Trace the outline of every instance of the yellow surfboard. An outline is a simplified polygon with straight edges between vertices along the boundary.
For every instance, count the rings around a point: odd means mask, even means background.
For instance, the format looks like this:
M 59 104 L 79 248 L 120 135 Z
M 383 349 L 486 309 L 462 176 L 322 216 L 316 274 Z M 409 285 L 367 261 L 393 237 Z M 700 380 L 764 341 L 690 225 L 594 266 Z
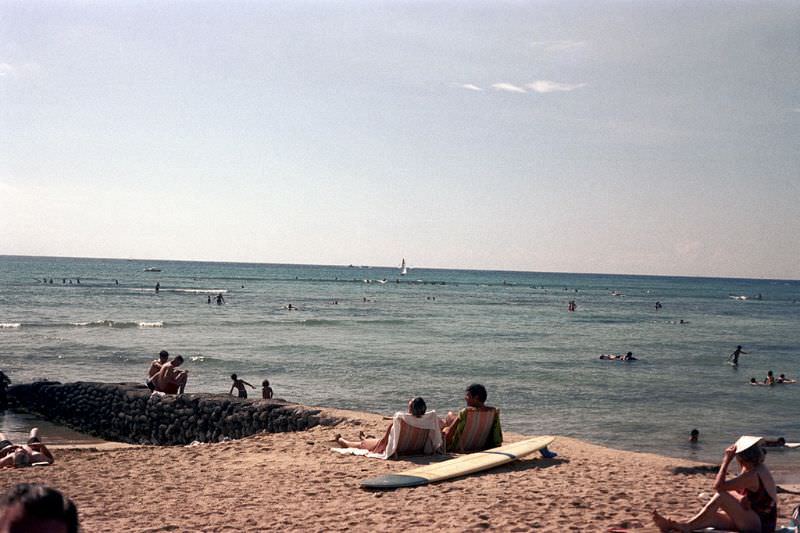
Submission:
M 470 474 L 489 469 L 508 463 L 542 449 L 549 445 L 556 438 L 552 436 L 543 436 L 528 439 L 488 450 L 466 454 L 450 460 L 412 469 L 395 474 L 389 474 L 365 480 L 361 484 L 362 488 L 377 489 L 388 489 L 418 486 Z

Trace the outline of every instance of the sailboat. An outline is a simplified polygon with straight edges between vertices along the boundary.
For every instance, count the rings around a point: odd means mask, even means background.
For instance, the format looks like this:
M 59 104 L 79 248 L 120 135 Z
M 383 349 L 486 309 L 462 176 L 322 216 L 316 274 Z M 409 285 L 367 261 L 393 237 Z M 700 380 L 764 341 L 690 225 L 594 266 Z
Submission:
M 407 269 L 404 257 L 402 260 L 401 267 L 400 275 L 406 275 L 407 273 Z

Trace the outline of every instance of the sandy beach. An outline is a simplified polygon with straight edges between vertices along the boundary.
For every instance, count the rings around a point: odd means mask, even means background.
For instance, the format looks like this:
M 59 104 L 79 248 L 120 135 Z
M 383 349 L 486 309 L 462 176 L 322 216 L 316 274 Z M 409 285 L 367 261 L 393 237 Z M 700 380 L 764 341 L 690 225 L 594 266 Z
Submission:
M 347 419 L 335 427 L 316 427 L 306 432 L 259 435 L 235 441 L 186 447 L 164 447 L 116 445 L 62 447 L 56 451 L 57 462 L 50 467 L 1 471 L 4 487 L 19 482 L 43 482 L 62 490 L 77 502 L 84 531 L 371 531 L 470 531 L 488 529 L 503 531 L 605 531 L 611 528 L 656 532 L 648 516 L 653 507 L 678 516 L 695 511 L 701 503 L 698 494 L 708 492 L 715 472 L 704 465 L 661 456 L 613 450 L 562 436 L 551 447 L 560 454 L 556 459 L 529 458 L 483 473 L 438 484 L 389 492 L 372 492 L 359 489 L 361 479 L 426 463 L 432 459 L 424 457 L 387 461 L 342 455 L 330 451 L 336 433 L 354 437 L 361 431 L 378 436 L 388 423 L 380 415 L 327 409 L 326 414 Z M 785 523 L 793 505 L 800 503 L 800 496 L 781 493 L 779 525 Z M 507 443 L 524 437 L 506 433 Z

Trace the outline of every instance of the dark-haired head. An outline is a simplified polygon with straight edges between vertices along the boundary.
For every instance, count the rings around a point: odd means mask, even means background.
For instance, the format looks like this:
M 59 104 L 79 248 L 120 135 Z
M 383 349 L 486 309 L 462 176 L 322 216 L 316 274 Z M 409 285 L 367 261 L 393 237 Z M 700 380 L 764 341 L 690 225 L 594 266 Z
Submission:
M 741 464 L 746 464 L 752 468 L 757 466 L 764 462 L 765 453 L 759 444 L 755 444 L 736 454 L 737 459 Z
M 485 387 L 480 384 L 475 383 L 470 385 L 466 388 L 466 393 L 468 394 L 481 403 L 485 402 L 487 398 L 487 392 Z
M 160 350 L 159 357 L 160 359 L 164 360 L 168 359 L 169 355 L 169 354 L 166 350 L 162 350 L 161 352 Z
M 7 532 L 26 531 L 63 531 L 67 533 L 78 533 L 78 513 L 75 504 L 57 490 L 44 485 L 23 483 L 13 487 L 0 498 L 0 531 Z
M 233 373 L 234 374 L 230 374 L 232 375 L 230 376 L 233 381 L 236 381 L 237 379 L 237 374 Z
M 415 397 L 409 401 L 409 413 L 417 417 L 424 415 L 426 412 L 427 407 L 425 402 L 422 397 Z

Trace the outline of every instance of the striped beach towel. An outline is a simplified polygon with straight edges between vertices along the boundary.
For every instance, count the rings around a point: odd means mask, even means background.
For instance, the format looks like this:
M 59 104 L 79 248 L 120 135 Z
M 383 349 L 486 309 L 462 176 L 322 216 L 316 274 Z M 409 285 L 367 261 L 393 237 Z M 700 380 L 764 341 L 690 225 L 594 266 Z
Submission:
M 478 408 L 464 408 L 459 414 L 459 418 L 447 435 L 447 450 L 454 452 L 465 452 L 480 451 L 500 445 L 503 441 L 499 423 L 499 410 L 492 407 Z

